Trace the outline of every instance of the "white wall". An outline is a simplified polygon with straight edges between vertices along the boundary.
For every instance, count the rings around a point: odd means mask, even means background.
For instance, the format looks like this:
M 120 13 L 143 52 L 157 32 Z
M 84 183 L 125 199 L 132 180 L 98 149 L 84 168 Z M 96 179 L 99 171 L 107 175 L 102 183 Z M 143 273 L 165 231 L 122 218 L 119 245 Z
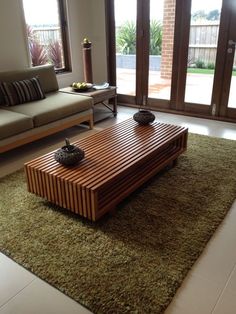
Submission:
M 28 66 L 28 55 L 25 37 L 25 28 L 23 20 L 23 16 L 21 8 L 21 1 L 15 0 L 1 0 L 0 3 L 0 71 L 18 69 L 23 68 Z
M 69 35 L 72 60 L 72 73 L 59 74 L 58 79 L 60 87 L 66 86 L 70 85 L 73 81 L 83 81 L 83 69 L 82 50 L 81 43 L 84 37 L 88 37 L 92 43 L 92 52 L 93 74 L 94 82 L 102 82 L 107 80 L 106 55 L 105 22 L 105 17 L 104 0 L 67 0 L 67 6 L 69 25 Z M 22 10 L 22 0 L 0 0 L 0 71 L 19 69 L 29 66 L 29 61 L 27 45 L 25 38 L 25 31 L 24 16 Z
M 107 80 L 107 63 L 106 44 L 105 21 L 105 11 L 104 0 L 91 0 L 92 3 L 91 8 L 91 40 L 93 45 L 92 50 L 93 71 L 94 73 L 94 82 L 102 82 Z

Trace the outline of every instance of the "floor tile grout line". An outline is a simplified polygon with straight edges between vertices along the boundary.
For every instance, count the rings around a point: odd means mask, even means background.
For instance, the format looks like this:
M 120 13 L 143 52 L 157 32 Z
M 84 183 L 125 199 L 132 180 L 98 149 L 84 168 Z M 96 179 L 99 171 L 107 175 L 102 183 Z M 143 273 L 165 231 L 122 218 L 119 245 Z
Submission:
M 221 292 L 218 298 L 217 299 L 215 304 L 211 312 L 211 314 L 214 314 L 214 312 L 217 306 L 218 305 L 221 298 L 221 297 L 225 291 L 231 278 L 232 278 L 233 273 L 236 268 L 236 264 L 235 264 L 232 269 L 224 286 L 224 287 Z
M 38 277 L 34 278 L 27 284 L 15 294 L 15 295 L 11 297 L 5 302 L 1 305 L 0 306 L 0 314 L 2 310 L 4 306 L 5 306 L 13 300 L 11 299 L 13 299 L 17 296 L 25 289 L 30 285 L 37 279 L 39 278 L 36 278 Z

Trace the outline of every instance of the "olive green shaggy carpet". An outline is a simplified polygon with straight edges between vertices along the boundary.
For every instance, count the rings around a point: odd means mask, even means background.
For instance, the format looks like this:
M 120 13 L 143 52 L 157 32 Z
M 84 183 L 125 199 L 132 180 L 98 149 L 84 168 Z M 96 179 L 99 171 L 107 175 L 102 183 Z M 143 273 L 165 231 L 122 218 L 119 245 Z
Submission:
M 179 158 L 179 163 L 175 168 L 162 172 L 134 193 L 118 207 L 114 215 L 107 215 L 96 223 L 92 223 L 61 209 L 51 205 L 46 201 L 27 192 L 23 170 L 1 179 L 0 184 L 0 250 L 20 264 L 88 308 L 95 313 L 162 313 L 170 302 L 187 273 L 201 253 L 212 235 L 230 208 L 236 196 L 236 141 L 225 140 L 190 134 L 188 144 L 188 151 Z

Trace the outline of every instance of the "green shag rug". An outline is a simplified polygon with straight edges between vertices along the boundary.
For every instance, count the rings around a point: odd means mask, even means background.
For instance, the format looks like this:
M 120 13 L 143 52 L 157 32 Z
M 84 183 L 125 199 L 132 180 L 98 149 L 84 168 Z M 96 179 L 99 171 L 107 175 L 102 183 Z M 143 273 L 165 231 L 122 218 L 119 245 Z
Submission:
M 187 274 L 230 208 L 236 196 L 236 141 L 225 140 L 190 134 L 187 153 L 179 157 L 179 162 L 176 167 L 161 173 L 135 192 L 121 204 L 113 215 L 106 215 L 98 223 L 92 223 L 50 204 L 46 201 L 27 192 L 23 171 L 19 171 L 0 180 L 0 250 L 5 254 L 95 313 L 163 313 Z

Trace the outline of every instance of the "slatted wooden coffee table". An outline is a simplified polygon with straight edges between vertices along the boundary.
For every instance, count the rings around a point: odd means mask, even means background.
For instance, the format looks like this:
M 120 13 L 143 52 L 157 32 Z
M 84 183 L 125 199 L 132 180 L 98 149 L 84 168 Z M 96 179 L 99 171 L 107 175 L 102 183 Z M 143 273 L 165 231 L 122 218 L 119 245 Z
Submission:
M 81 161 L 78 165 L 70 167 L 62 166 L 54 160 L 54 152 L 49 153 L 33 160 L 25 164 L 25 169 L 29 191 L 49 200 L 51 202 L 89 219 L 95 221 L 107 212 L 115 208 L 117 204 L 146 181 L 166 166 L 171 164 L 176 161 L 178 156 L 186 150 L 188 130 L 183 127 L 165 124 L 156 122 L 147 126 L 139 126 L 132 118 L 74 143 L 80 147 L 85 151 L 85 159 Z

